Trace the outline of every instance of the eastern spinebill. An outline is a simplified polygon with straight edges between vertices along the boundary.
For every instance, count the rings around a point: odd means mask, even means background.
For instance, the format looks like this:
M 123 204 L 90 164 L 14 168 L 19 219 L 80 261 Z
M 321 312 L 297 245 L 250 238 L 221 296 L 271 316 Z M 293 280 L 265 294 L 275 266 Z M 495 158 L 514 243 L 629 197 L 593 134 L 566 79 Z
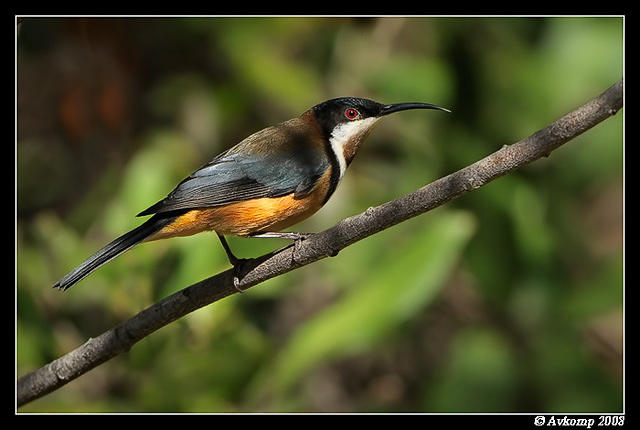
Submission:
M 329 100 L 314 106 L 297 117 L 259 131 L 217 156 L 182 181 L 165 198 L 138 214 L 138 216 L 153 215 L 146 222 L 114 240 L 98 251 L 56 283 L 53 287 L 66 290 L 98 268 L 139 243 L 179 236 L 188 236 L 204 231 L 216 232 L 232 265 L 237 269 L 241 260 L 234 257 L 223 235 L 236 235 L 246 237 L 272 237 L 296 240 L 305 237 L 297 233 L 281 231 L 311 216 L 325 204 L 333 193 L 363 141 L 378 120 L 391 113 L 412 109 L 435 109 L 450 112 L 434 104 L 416 103 L 383 104 L 363 98 L 345 97 Z

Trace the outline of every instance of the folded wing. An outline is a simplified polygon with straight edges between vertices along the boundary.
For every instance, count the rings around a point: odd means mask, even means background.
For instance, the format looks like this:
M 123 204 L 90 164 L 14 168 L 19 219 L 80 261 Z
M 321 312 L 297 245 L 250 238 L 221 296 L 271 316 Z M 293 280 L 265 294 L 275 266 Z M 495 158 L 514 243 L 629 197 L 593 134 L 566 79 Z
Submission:
M 289 132 L 287 128 L 275 126 L 263 131 L 246 139 L 235 147 L 215 158 L 185 179 L 165 198 L 142 212 L 137 216 L 187 209 L 214 207 L 247 200 L 266 197 L 278 197 L 290 194 L 302 196 L 311 191 L 316 182 L 329 167 L 329 160 L 324 149 L 314 142 L 308 142 L 296 136 L 286 136 L 288 139 L 278 139 L 279 135 Z M 287 143 L 278 145 L 278 141 Z

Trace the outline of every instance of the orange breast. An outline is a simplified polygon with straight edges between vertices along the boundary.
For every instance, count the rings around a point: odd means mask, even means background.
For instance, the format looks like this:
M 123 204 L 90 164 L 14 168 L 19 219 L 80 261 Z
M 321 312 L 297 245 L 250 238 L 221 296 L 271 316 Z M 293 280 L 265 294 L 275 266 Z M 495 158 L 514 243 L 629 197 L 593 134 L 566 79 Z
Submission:
M 194 209 L 178 217 L 171 223 L 149 237 L 147 241 L 155 240 L 178 236 L 188 236 L 204 231 L 214 231 L 226 235 L 230 234 L 244 236 L 255 232 L 279 231 L 295 224 L 307 218 L 320 209 L 329 189 L 331 173 L 331 167 L 321 178 L 311 192 L 304 196 L 296 198 L 293 194 L 272 198 L 259 198 L 238 202 L 223 206 L 210 208 Z

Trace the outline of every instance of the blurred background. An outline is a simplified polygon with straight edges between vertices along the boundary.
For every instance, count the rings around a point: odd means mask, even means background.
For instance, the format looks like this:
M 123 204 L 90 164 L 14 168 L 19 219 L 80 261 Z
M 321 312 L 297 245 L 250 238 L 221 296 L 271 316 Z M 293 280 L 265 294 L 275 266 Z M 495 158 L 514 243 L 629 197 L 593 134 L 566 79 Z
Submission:
M 255 131 L 297 115 L 325 99 L 342 96 L 366 97 L 385 103 L 423 101 L 450 108 L 453 112 L 408 111 L 383 120 L 368 138 L 332 199 L 322 210 L 293 230 L 319 232 L 341 219 L 400 196 L 525 137 L 597 95 L 623 77 L 623 18 L 295 18 L 24 18 L 17 27 L 17 371 L 18 377 L 60 356 L 170 294 L 229 267 L 224 252 L 213 232 L 141 245 L 103 267 L 65 293 L 51 289 L 53 283 L 107 242 L 143 222 L 134 215 L 164 197 L 178 182 L 211 158 Z M 430 212 L 348 247 L 336 257 L 315 263 L 194 312 L 144 339 L 130 350 L 58 390 L 19 409 L 28 412 L 621 412 L 623 407 L 623 277 L 622 222 L 623 111 L 543 159 Z M 239 257 L 257 256 L 288 244 L 279 240 L 230 238 L 231 247 Z

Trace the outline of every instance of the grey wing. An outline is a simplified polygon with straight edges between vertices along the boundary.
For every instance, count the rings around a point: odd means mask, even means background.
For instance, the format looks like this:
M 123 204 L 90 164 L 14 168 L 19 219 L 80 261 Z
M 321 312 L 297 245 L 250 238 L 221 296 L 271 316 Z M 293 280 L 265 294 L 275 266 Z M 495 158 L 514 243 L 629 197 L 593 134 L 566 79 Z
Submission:
M 269 197 L 277 197 L 289 194 L 303 195 L 311 191 L 316 182 L 329 167 L 329 160 L 321 154 L 310 154 L 303 151 L 285 156 L 278 152 L 267 154 L 229 151 L 220 155 L 184 180 L 165 198 L 142 212 L 138 216 L 175 210 L 214 207 L 256 198 Z

